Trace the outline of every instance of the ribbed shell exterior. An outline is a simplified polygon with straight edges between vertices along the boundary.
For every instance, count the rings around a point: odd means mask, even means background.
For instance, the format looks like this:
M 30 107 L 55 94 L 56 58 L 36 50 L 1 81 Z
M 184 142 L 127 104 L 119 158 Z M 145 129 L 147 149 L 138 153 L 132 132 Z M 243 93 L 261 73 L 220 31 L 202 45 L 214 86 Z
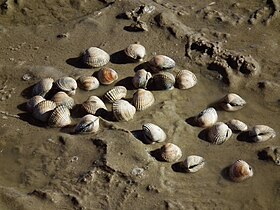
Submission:
M 37 83 L 35 85 L 33 88 L 32 93 L 33 96 L 38 95 L 42 96 L 43 98 L 52 88 L 54 80 L 51 78 L 45 78 L 41 80 Z
M 149 81 L 152 77 L 151 73 L 146 71 L 145 69 L 141 69 L 137 71 L 134 76 L 132 80 L 132 82 L 135 88 L 141 88 L 146 89 Z
M 139 61 L 143 60 L 143 59 L 146 55 L 146 50 L 144 46 L 140 44 L 131 44 L 123 51 L 125 52 L 127 56 L 136 60 L 141 60 Z
M 68 109 L 72 109 L 74 107 L 75 103 L 73 98 L 69 96 L 64 92 L 62 91 L 57 92 L 54 96 L 53 96 L 51 100 L 55 102 L 57 106 L 60 105 L 65 105 Z
M 81 118 L 80 122 L 77 124 L 74 130 L 75 133 L 85 134 L 88 133 L 96 133 L 99 129 L 99 118 L 93 115 L 89 114 Z
M 143 128 L 144 135 L 147 141 L 153 143 L 158 143 L 163 142 L 165 141 L 167 136 L 166 135 L 164 131 L 158 126 L 154 124 L 150 123 L 145 123 L 147 124 L 142 125 L 142 130 Z
M 42 101 L 46 100 L 42 97 L 43 96 L 37 95 L 35 96 L 34 96 L 30 99 L 29 100 L 26 104 L 26 108 L 29 112 L 33 112 L 35 106 Z
M 211 143 L 219 145 L 225 142 L 226 141 L 231 137 L 232 133 L 231 129 L 224 123 L 222 122 L 217 122 L 217 123 L 213 125 L 213 126 L 209 128 L 208 133 L 208 141 Z
M 229 111 L 230 112 L 239 110 L 245 106 L 246 105 L 246 101 L 238 95 L 234 93 L 229 93 L 220 100 L 220 105 L 225 111 Z
M 248 127 L 245 123 L 241 121 L 236 119 L 233 119 L 231 120 L 226 123 L 228 126 L 232 131 L 237 133 L 240 132 L 246 131 L 248 128 Z
M 188 172 L 189 172 L 193 173 L 198 171 L 204 167 L 205 163 L 205 159 L 203 157 L 195 155 L 190 155 L 192 156 L 188 156 L 184 161 L 183 164 L 185 167 L 187 171 Z
M 218 116 L 216 110 L 212 107 L 208 107 L 210 108 L 207 108 L 198 114 L 195 119 L 196 120 L 196 124 L 201 127 L 209 127 L 213 125 L 217 122 L 218 118 Z
M 34 118 L 43 122 L 47 122 L 49 118 L 52 111 L 53 110 L 56 108 L 56 104 L 52 101 L 48 100 L 44 100 L 37 104 L 34 108 L 33 113 L 32 113 Z
M 75 95 L 75 94 L 77 87 L 77 83 L 75 79 L 71 77 L 61 77 L 63 78 L 59 78 L 55 83 L 57 88 L 62 91 L 66 92 L 67 94 L 71 96 L 71 95 Z
M 153 84 L 157 90 L 170 90 L 174 88 L 175 81 L 175 77 L 171 73 L 167 72 L 162 72 L 155 74 L 153 77 Z
M 237 160 L 230 166 L 229 171 L 229 176 L 232 181 L 236 182 L 240 182 L 245 180 L 253 176 L 253 171 L 251 167 L 248 163 L 243 160 Z
M 176 145 L 172 143 L 168 143 L 164 145 L 161 148 L 161 156 L 165 161 L 170 162 L 175 162 L 181 158 L 182 156 L 182 152 L 180 148 Z
M 179 89 L 189 89 L 196 85 L 197 83 L 197 79 L 195 75 L 195 74 L 188 70 L 180 70 L 176 76 L 176 85 L 177 85 Z
M 105 93 L 104 98 L 111 103 L 112 103 L 116 101 L 126 97 L 127 93 L 127 89 L 123 86 L 115 86 L 115 87 Z
M 99 97 L 95 96 L 90 96 L 82 105 L 82 106 L 85 110 L 86 111 L 90 114 L 95 114 L 97 110 L 102 109 L 108 110 L 107 109 L 104 103 Z
M 263 142 L 275 137 L 276 137 L 276 133 L 275 130 L 268 126 L 264 125 L 255 125 L 249 132 L 249 137 L 251 141 L 256 142 Z
M 104 85 L 108 85 L 113 83 L 114 82 L 118 79 L 118 73 L 114 70 L 112 68 L 104 67 L 102 68 L 98 71 L 98 75 L 97 76 L 100 83 Z
M 91 67 L 100 67 L 106 65 L 110 60 L 110 55 L 108 53 L 101 49 L 96 47 L 91 47 L 86 50 L 85 51 L 83 55 L 82 59 L 84 63 Z
M 114 102 L 113 105 L 113 113 L 115 117 L 118 121 L 128 121 L 132 119 L 133 119 L 134 116 L 136 111 L 136 108 L 127 101 L 121 99 L 119 100 Z
M 155 55 L 149 62 L 151 68 L 155 73 L 164 70 L 169 70 L 175 67 L 176 64 L 174 60 L 171 58 L 167 56 L 163 55 Z
M 146 90 L 142 89 L 139 89 L 134 93 L 133 98 L 133 104 L 135 107 L 137 111 L 145 110 L 146 109 L 150 107 L 155 101 L 155 99 L 151 91 Z
M 65 106 L 63 105 L 59 105 L 53 110 L 50 116 L 48 121 L 48 125 L 51 127 L 55 127 L 60 128 L 67 126 L 71 124 L 71 120 L 70 113 L 69 109 Z
M 78 83 L 80 88 L 87 91 L 93 90 L 97 89 L 100 85 L 100 84 L 97 78 L 92 76 L 81 76 L 80 78 L 79 76 Z

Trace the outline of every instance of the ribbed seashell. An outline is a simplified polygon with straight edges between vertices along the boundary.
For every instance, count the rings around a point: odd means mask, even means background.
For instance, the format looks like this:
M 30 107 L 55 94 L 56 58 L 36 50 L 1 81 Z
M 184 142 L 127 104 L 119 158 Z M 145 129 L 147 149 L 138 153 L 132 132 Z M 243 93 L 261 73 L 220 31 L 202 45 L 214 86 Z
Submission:
M 151 68 L 155 73 L 163 70 L 169 70 L 175 67 L 175 61 L 169 57 L 164 55 L 157 55 L 153 57 L 149 62 Z
M 35 96 L 34 96 L 30 99 L 29 100 L 26 104 L 26 107 L 29 112 L 32 112 L 35 106 L 42 101 L 46 100 L 42 97 L 43 96 L 37 95 Z
M 99 109 L 102 109 L 107 110 L 107 109 L 104 103 L 99 97 L 95 96 L 90 96 L 82 105 L 83 108 L 89 113 L 94 115 Z
M 50 116 L 48 121 L 48 125 L 51 127 L 56 127 L 61 128 L 71 124 L 71 120 L 70 113 L 69 109 L 67 107 L 63 105 L 59 105 L 53 110 Z
M 64 77 L 63 77 L 57 80 L 55 83 L 58 89 L 65 92 L 69 95 L 71 95 L 69 96 L 75 95 L 77 87 L 77 83 L 76 80 L 71 77 L 66 77 L 68 76 Z
M 154 143 L 158 143 L 162 142 L 166 140 L 166 135 L 164 131 L 158 126 L 154 124 L 150 123 L 145 123 L 147 124 L 142 125 L 142 127 L 144 134 L 145 139 L 149 142 Z
M 155 74 L 153 77 L 153 84 L 157 90 L 170 90 L 174 88 L 175 80 L 175 78 L 171 73 L 167 72 L 162 72 Z
M 232 181 L 236 182 L 240 182 L 253 176 L 253 172 L 252 168 L 248 163 L 243 160 L 237 160 L 230 166 L 229 171 L 229 176 Z
M 176 145 L 172 143 L 168 143 L 164 145 L 163 145 L 160 150 L 161 154 L 161 156 L 165 161 L 170 162 L 175 162 L 181 158 L 182 156 L 182 152 L 180 148 Z
M 42 96 L 43 98 L 52 88 L 54 80 L 51 78 L 45 78 L 41 80 L 37 83 L 35 85 L 33 88 L 32 93 L 33 96 L 38 95 Z
M 249 137 L 251 141 L 258 142 L 263 142 L 275 137 L 276 135 L 276 134 L 275 130 L 268 126 L 264 125 L 255 125 L 249 132 Z
M 141 69 L 137 71 L 134 76 L 132 80 L 132 82 L 135 88 L 141 88 L 146 89 L 148 84 L 149 79 L 153 78 L 152 77 L 151 73 L 146 71 L 145 69 Z
M 176 84 L 179 89 L 187 89 L 191 88 L 197 84 L 197 79 L 195 75 L 195 74 L 188 70 L 181 70 L 181 72 L 180 70 L 176 76 Z
M 106 85 L 112 84 L 114 82 L 118 79 L 118 75 L 116 71 L 112 69 L 107 67 L 104 67 L 100 69 L 97 76 L 98 76 L 98 79 L 101 84 Z
M 196 124 L 201 127 L 209 127 L 213 125 L 217 122 L 218 118 L 218 116 L 216 110 L 212 107 L 208 107 L 210 108 L 207 108 L 198 114 L 195 118 Z
M 233 119 L 231 120 L 226 123 L 228 126 L 232 131 L 237 133 L 238 132 L 242 132 L 247 130 L 248 128 L 248 127 L 245 123 L 241 121 L 236 119 Z
M 132 119 L 133 119 L 134 115 L 136 111 L 136 108 L 131 104 L 129 102 L 122 99 L 119 100 L 114 102 L 112 110 L 115 117 L 118 121 L 128 121 Z
M 142 61 L 143 59 L 146 55 L 146 50 L 144 46 L 140 44 L 131 44 L 123 51 L 125 52 L 127 56 L 136 60 Z
M 190 155 L 192 156 L 189 156 L 184 160 L 183 164 L 185 167 L 187 171 L 188 172 L 189 172 L 193 173 L 198 171 L 202 168 L 204 167 L 205 163 L 205 159 L 202 157 L 195 155 Z
M 228 94 L 220 100 L 220 106 L 226 111 L 236 111 L 242 108 L 246 105 L 246 101 L 243 99 L 238 95 L 234 93 L 230 93 Z
M 153 104 L 155 100 L 153 95 L 151 91 L 146 90 L 142 89 L 138 89 L 133 95 L 133 104 L 135 107 L 137 111 L 145 110 Z
M 56 106 L 55 102 L 48 100 L 43 100 L 35 106 L 32 114 L 34 118 L 43 122 L 47 122 L 51 114 L 52 110 L 54 110 Z
M 111 103 L 112 103 L 118 100 L 126 97 L 127 93 L 127 89 L 123 86 L 115 86 L 115 87 L 105 93 L 104 98 Z
M 53 96 L 51 100 L 55 102 L 57 106 L 60 105 L 65 105 L 68 109 L 72 109 L 75 104 L 74 99 L 66 94 L 65 92 L 61 91 L 58 92 Z
M 223 143 L 229 139 L 231 137 L 232 133 L 231 129 L 224 123 L 222 122 L 217 122 L 217 123 L 213 125 L 213 126 L 209 128 L 208 133 L 208 141 L 211 143 L 216 144 L 218 145 Z
M 100 67 L 105 65 L 109 62 L 110 58 L 110 55 L 108 53 L 101 49 L 96 47 L 90 47 L 83 53 L 83 57 L 82 58 L 83 62 L 89 66 L 94 67 Z
M 80 76 L 78 79 L 79 87 L 84 90 L 88 91 L 93 90 L 98 88 L 100 84 L 97 78 L 93 76 Z
M 99 117 L 93 116 L 95 115 L 88 114 L 81 118 L 80 122 L 77 124 L 74 130 L 75 133 L 96 133 L 99 129 Z

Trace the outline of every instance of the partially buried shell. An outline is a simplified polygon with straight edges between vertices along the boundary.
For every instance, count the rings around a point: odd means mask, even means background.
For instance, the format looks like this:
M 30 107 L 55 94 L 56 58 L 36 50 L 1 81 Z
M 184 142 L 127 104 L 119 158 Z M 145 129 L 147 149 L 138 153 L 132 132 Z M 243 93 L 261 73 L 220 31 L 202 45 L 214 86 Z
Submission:
M 32 112 L 35 106 L 42 101 L 46 100 L 42 97 L 43 96 L 37 95 L 35 96 L 34 96 L 30 99 L 29 100 L 26 104 L 26 109 L 30 112 Z
M 59 105 L 53 110 L 50 116 L 48 121 L 48 125 L 51 127 L 57 127 L 59 128 L 64 127 L 71 124 L 71 120 L 70 113 L 69 109 L 65 106 L 63 105 Z
M 45 101 L 42 101 L 35 106 L 32 114 L 34 118 L 43 122 L 47 122 L 53 109 L 55 109 L 56 105 L 53 101 L 47 100 L 43 100 Z
M 220 106 L 226 111 L 236 111 L 242 108 L 246 105 L 246 101 L 238 95 L 234 93 L 229 93 L 220 100 Z
M 142 89 L 139 89 L 134 93 L 133 98 L 133 104 L 135 107 L 137 111 L 145 110 L 153 104 L 155 100 L 153 95 L 151 91 L 146 90 Z
M 115 87 L 105 93 L 104 98 L 111 103 L 112 103 L 118 100 L 126 97 L 127 93 L 127 89 L 123 86 L 115 86 Z
M 81 134 L 88 133 L 96 133 L 99 129 L 99 118 L 90 114 L 86 115 L 85 115 L 76 126 L 74 130 L 75 133 L 83 133 Z
M 151 73 L 146 71 L 145 69 L 141 69 L 137 71 L 134 76 L 132 80 L 132 82 L 135 88 L 141 88 L 146 89 L 149 81 L 152 77 Z
M 260 159 L 269 160 L 273 161 L 276 165 L 280 166 L 280 146 L 270 146 L 265 148 L 258 154 L 260 158 Z
M 181 158 L 182 156 L 182 152 L 180 148 L 176 145 L 171 143 L 166 143 L 168 144 L 163 145 L 160 150 L 161 154 L 161 156 L 165 161 L 170 162 L 175 162 Z
M 240 182 L 253 176 L 253 172 L 252 168 L 248 163 L 243 160 L 237 160 L 230 166 L 229 171 L 229 176 L 232 181 L 236 182 Z
M 133 58 L 131 59 L 142 61 L 146 54 L 146 50 L 144 46 L 140 44 L 130 44 L 124 51 L 128 57 Z
M 214 144 L 218 144 L 218 145 L 223 143 L 229 139 L 231 137 L 232 133 L 231 129 L 224 123 L 222 122 L 218 122 L 208 129 L 208 140 L 209 142 Z
M 110 56 L 108 53 L 101 49 L 96 47 L 89 47 L 83 54 L 82 61 L 86 64 L 91 67 L 100 67 L 105 65 L 109 62 L 110 58 Z
M 57 106 L 60 105 L 65 105 L 68 109 L 72 109 L 73 108 L 75 104 L 74 99 L 66 94 L 65 92 L 60 91 L 58 92 L 53 96 L 51 100 L 55 102 Z
M 167 56 L 163 55 L 155 55 L 149 62 L 150 66 L 153 72 L 155 72 L 155 73 L 163 70 L 169 70 L 175 67 L 175 61 L 171 58 Z
M 184 161 L 183 164 L 187 171 L 188 172 L 189 172 L 193 173 L 198 171 L 204 167 L 205 163 L 205 159 L 202 157 L 195 155 L 190 155 L 192 156 L 188 156 Z
M 245 131 L 249 128 L 248 127 L 245 123 L 241 121 L 236 119 L 233 119 L 231 120 L 226 123 L 231 130 L 236 133 Z
M 176 84 L 179 89 L 187 89 L 191 88 L 197 84 L 197 79 L 195 75 L 195 74 L 188 70 L 181 70 L 181 72 L 180 70 L 176 76 Z
M 195 118 L 195 124 L 196 122 L 197 126 L 204 127 L 209 127 L 213 125 L 217 122 L 218 118 L 217 112 L 216 111 L 213 107 L 209 107 L 198 114 Z
M 166 140 L 166 135 L 164 131 L 158 126 L 154 124 L 150 123 L 145 123 L 147 124 L 142 125 L 143 133 L 144 131 L 144 136 L 147 141 L 151 143 L 158 143 L 162 142 Z
M 101 68 L 98 73 L 98 79 L 101 84 L 106 85 L 112 84 L 114 82 L 118 79 L 118 75 L 116 71 L 110 68 L 106 67 L 102 68 Z
M 167 72 L 162 72 L 155 74 L 153 77 L 153 83 L 154 87 L 158 90 L 170 90 L 174 88 L 175 80 L 175 78 L 171 73 Z
M 263 142 L 275 137 L 276 135 L 276 134 L 275 130 L 268 126 L 264 125 L 255 125 L 249 132 L 249 137 L 251 141 L 256 142 Z
M 33 96 L 38 95 L 42 96 L 43 98 L 52 88 L 54 80 L 51 78 L 45 78 L 41 80 L 37 83 L 35 85 L 33 88 L 32 93 Z
M 128 121 L 132 119 L 133 119 L 134 115 L 136 111 L 136 108 L 127 101 L 121 99 L 119 100 L 114 102 L 113 105 L 113 109 L 112 107 L 113 113 L 115 117 L 118 121 Z
M 65 92 L 69 95 L 71 95 L 69 96 L 75 95 L 77 87 L 77 83 L 76 80 L 71 77 L 66 77 L 68 76 L 60 78 L 55 82 L 56 87 L 60 90 Z
M 92 76 L 80 76 L 78 80 L 79 87 L 84 90 L 88 91 L 93 90 L 98 88 L 100 84 L 97 78 Z
M 107 109 L 104 103 L 99 97 L 95 96 L 90 96 L 82 105 L 82 106 L 85 110 L 87 112 L 94 115 L 99 111 L 102 110 L 107 110 Z

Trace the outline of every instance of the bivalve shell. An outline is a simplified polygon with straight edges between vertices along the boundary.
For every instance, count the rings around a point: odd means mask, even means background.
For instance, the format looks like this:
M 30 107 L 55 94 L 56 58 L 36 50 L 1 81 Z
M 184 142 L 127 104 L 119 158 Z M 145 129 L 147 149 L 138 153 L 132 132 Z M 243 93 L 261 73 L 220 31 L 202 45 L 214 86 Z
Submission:
M 179 89 L 189 89 L 196 85 L 197 83 L 197 79 L 195 75 L 195 74 L 188 70 L 181 70 L 181 72 L 180 70 L 176 76 L 176 84 Z
M 89 113 L 95 115 L 98 110 L 102 109 L 107 110 L 107 109 L 104 103 L 99 97 L 95 96 L 90 96 L 82 105 L 83 108 Z
M 237 160 L 230 166 L 229 171 L 229 176 L 232 181 L 236 182 L 240 182 L 253 176 L 253 172 L 252 168 L 248 163 L 243 160 Z
M 188 156 L 184 161 L 183 164 L 187 171 L 188 172 L 189 172 L 193 173 L 198 171 L 204 167 L 205 163 L 205 159 L 202 157 L 195 155 L 190 155 L 192 156 Z
M 218 118 L 218 116 L 216 110 L 212 107 L 208 107 L 210 108 L 207 108 L 198 114 L 195 119 L 197 125 L 201 127 L 209 127 L 213 125 L 217 122 Z
M 115 117 L 118 121 L 128 121 L 132 119 L 133 119 L 134 115 L 136 111 L 136 108 L 127 101 L 121 99 L 119 100 L 114 102 L 113 105 L 113 109 L 112 107 L 113 113 Z
M 74 130 L 75 133 L 79 133 L 83 134 L 88 133 L 96 133 L 99 129 L 99 117 L 93 116 L 95 115 L 88 114 L 81 118 L 80 122 L 77 124 Z
M 76 80 L 71 77 L 66 77 L 68 76 L 60 78 L 55 82 L 55 83 L 58 89 L 65 92 L 69 95 L 71 95 L 69 96 L 75 95 L 77 87 L 77 83 Z
M 249 137 L 251 141 L 256 142 L 263 142 L 275 137 L 276 135 L 276 134 L 275 130 L 268 126 L 264 125 L 255 125 L 249 132 Z
M 241 121 L 236 119 L 233 119 L 231 120 L 226 123 L 231 130 L 236 133 L 245 131 L 249 128 L 248 127 L 245 123 Z
M 161 156 L 165 161 L 170 162 L 175 162 L 181 158 L 182 156 L 182 152 L 180 148 L 176 145 L 172 143 L 168 143 L 164 145 L 163 145 L 160 150 L 161 154 Z
M 54 80 L 51 78 L 45 78 L 41 80 L 37 83 L 35 85 L 33 88 L 32 93 L 33 96 L 38 95 L 42 96 L 43 98 L 52 88 Z
M 82 59 L 84 63 L 91 67 L 100 67 L 106 65 L 110 60 L 110 55 L 108 53 L 101 49 L 96 47 L 91 47 L 86 50 L 85 51 L 83 55 Z
M 63 105 L 59 105 L 53 110 L 50 116 L 48 121 L 48 125 L 51 127 L 54 127 L 61 128 L 71 124 L 71 120 L 70 113 L 69 109 L 65 106 Z
M 144 136 L 147 141 L 151 143 L 157 143 L 164 142 L 166 139 L 166 135 L 164 131 L 158 126 L 154 124 L 150 123 L 145 123 L 147 124 L 142 125 L 143 133 L 144 131 Z
M 175 67 L 175 61 L 171 58 L 167 56 L 163 55 L 157 55 L 153 57 L 149 62 L 151 68 L 155 73 L 164 70 L 169 70 Z
M 69 96 L 64 92 L 62 91 L 57 92 L 54 96 L 53 96 L 51 100 L 55 102 L 57 106 L 60 105 L 65 105 L 68 109 L 72 109 L 74 107 L 75 103 L 73 98 Z
M 33 113 L 32 113 L 34 118 L 43 122 L 47 122 L 49 118 L 52 111 L 53 110 L 54 110 L 56 106 L 55 102 L 48 100 L 43 100 L 34 107 Z
M 143 59 L 146 55 L 146 50 L 144 46 L 140 44 L 130 44 L 124 51 L 128 57 L 133 58 L 131 59 L 142 61 Z
M 132 80 L 132 82 L 135 88 L 141 88 L 146 89 L 149 81 L 152 77 L 151 73 L 146 71 L 145 69 L 141 69 L 137 71 L 134 76 Z
M 238 95 L 234 93 L 229 93 L 220 100 L 220 106 L 226 111 L 235 111 L 239 110 L 245 106 L 246 105 L 246 101 Z
M 110 68 L 106 67 L 102 68 L 101 68 L 98 73 L 98 79 L 101 84 L 106 85 L 112 84 L 114 82 L 118 79 L 118 75 L 116 71 Z
M 226 141 L 231 137 L 232 133 L 231 129 L 224 123 L 222 122 L 217 122 L 217 123 L 213 125 L 213 126 L 209 128 L 208 133 L 208 141 L 211 143 L 219 145 L 225 142 Z
M 126 97 L 127 93 L 127 89 L 123 86 L 115 86 L 115 87 L 105 93 L 104 98 L 111 103 L 112 103 L 116 101 Z
M 155 100 L 153 95 L 151 91 L 146 90 L 142 89 L 139 89 L 134 93 L 133 98 L 133 104 L 135 107 L 137 111 L 145 110 L 153 104 Z
M 167 72 L 162 72 L 155 74 L 153 77 L 153 84 L 157 90 L 170 90 L 174 88 L 175 81 L 175 77 L 171 73 Z
M 100 84 L 97 78 L 92 76 L 80 76 L 78 79 L 78 83 L 80 88 L 87 91 L 93 90 L 98 88 Z
M 26 109 L 30 112 L 32 112 L 35 106 L 42 101 L 46 100 L 42 97 L 43 96 L 37 95 L 35 96 L 34 96 L 30 99 L 29 100 L 26 104 Z

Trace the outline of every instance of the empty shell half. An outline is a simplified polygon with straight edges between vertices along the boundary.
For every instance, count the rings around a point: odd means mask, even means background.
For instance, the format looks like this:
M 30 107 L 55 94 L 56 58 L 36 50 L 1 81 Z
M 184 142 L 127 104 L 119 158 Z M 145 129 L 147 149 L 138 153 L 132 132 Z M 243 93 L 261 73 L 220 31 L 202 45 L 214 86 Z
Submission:
M 67 107 L 63 105 L 59 105 L 53 110 L 50 116 L 48 121 L 48 125 L 51 127 L 54 127 L 61 128 L 71 124 L 70 112 L 68 108 Z
M 231 120 L 226 123 L 231 130 L 236 133 L 245 131 L 249 128 L 248 127 L 245 123 L 241 121 L 236 119 L 233 119 Z
M 176 145 L 172 143 L 168 143 L 164 145 L 163 145 L 160 150 L 162 159 L 168 162 L 175 162 L 181 158 L 182 156 L 182 152 L 180 148 Z
M 210 108 L 207 108 L 201 112 L 195 117 L 195 121 L 197 125 L 197 126 L 204 127 L 209 127 L 213 125 L 217 122 L 218 118 L 218 116 L 216 110 L 212 107 L 208 107 Z
M 196 85 L 197 83 L 197 79 L 195 75 L 195 74 L 188 70 L 181 70 L 181 72 L 180 70 L 176 76 L 176 84 L 179 89 L 189 89 Z
M 90 96 L 82 105 L 82 106 L 85 110 L 87 112 L 94 115 L 96 114 L 96 112 L 103 109 L 103 110 L 107 110 L 107 109 L 104 103 L 99 97 L 95 96 Z
M 152 71 L 156 73 L 160 71 L 169 70 L 175 67 L 175 61 L 171 58 L 167 56 L 163 55 L 155 55 L 149 62 L 150 66 L 152 70 Z
M 89 114 L 81 118 L 80 122 L 77 124 L 74 130 L 75 133 L 83 133 L 81 134 L 88 133 L 96 133 L 99 129 L 99 118 L 93 115 Z
M 158 126 L 154 124 L 150 123 L 145 123 L 147 124 L 142 125 L 143 133 L 144 131 L 144 136 L 147 141 L 151 143 L 158 143 L 162 142 L 166 140 L 166 135 L 164 131 Z
M 87 65 L 91 67 L 100 67 L 106 65 L 110 60 L 110 56 L 108 53 L 101 49 L 96 47 L 91 47 L 87 49 L 86 49 L 83 54 L 82 59 L 83 62 Z
M 66 77 L 68 76 L 60 78 L 55 82 L 56 87 L 60 90 L 65 92 L 69 95 L 71 95 L 69 96 L 75 95 L 77 87 L 77 83 L 76 80 L 71 77 Z
M 30 99 L 29 100 L 26 104 L 26 108 L 29 112 L 33 112 L 34 107 L 39 103 L 40 103 L 40 102 L 45 100 L 42 96 L 38 95 L 37 95 L 35 96 L 34 96 Z
M 113 108 L 112 108 L 114 116 L 118 121 L 128 121 L 132 119 L 133 119 L 134 115 L 136 111 L 136 108 L 131 104 L 127 101 L 121 99 L 119 100 L 114 102 L 113 104 Z
M 132 80 L 132 82 L 135 88 L 141 88 L 146 89 L 149 81 L 152 77 L 151 73 L 146 71 L 145 69 L 141 69 L 137 71 L 134 76 Z
M 153 83 L 154 87 L 158 90 L 170 90 L 174 88 L 175 81 L 175 77 L 171 73 L 167 72 L 159 72 L 153 76 Z
M 48 100 L 43 100 L 34 107 L 33 112 L 32 114 L 34 118 L 43 122 L 47 122 L 51 114 L 52 110 L 54 110 L 56 106 L 55 102 Z
M 52 88 L 54 80 L 51 78 L 45 78 L 41 80 L 37 83 L 35 85 L 33 88 L 32 93 L 33 96 L 38 95 L 42 96 L 43 98 Z
M 131 59 L 142 61 L 146 54 L 146 50 L 144 46 L 140 44 L 130 44 L 124 51 L 128 57 L 133 58 Z
M 51 100 L 55 102 L 57 106 L 60 105 L 65 105 L 68 109 L 72 109 L 74 107 L 75 103 L 73 98 L 68 95 L 64 92 L 62 91 L 57 92 L 54 96 L 53 96 Z
M 275 130 L 268 126 L 264 125 L 256 125 L 250 130 L 249 131 L 249 137 L 251 141 L 256 142 L 263 142 L 275 137 L 276 135 L 276 134 Z
M 100 83 L 104 85 L 108 85 L 113 83 L 114 82 L 118 79 L 118 75 L 116 71 L 111 68 L 105 67 L 101 68 L 98 72 L 98 75 L 97 76 Z
M 231 137 L 232 133 L 231 129 L 224 123 L 222 122 L 218 122 L 208 129 L 208 141 L 211 143 L 219 145 L 223 143 L 229 139 Z
M 253 172 L 252 168 L 248 163 L 243 160 L 237 160 L 230 166 L 229 171 L 229 176 L 232 181 L 236 182 L 240 182 L 253 176 Z
M 238 95 L 234 93 L 229 93 L 221 99 L 219 103 L 222 108 L 226 111 L 236 111 L 242 108 L 246 105 L 246 101 Z
M 112 103 L 118 100 L 126 97 L 127 93 L 127 89 L 123 86 L 115 86 L 115 87 L 105 93 L 104 97 L 108 102 Z
M 78 83 L 80 88 L 87 91 L 93 90 L 98 88 L 100 84 L 97 78 L 92 76 L 80 76 L 78 79 Z
M 145 110 L 153 104 L 155 100 L 153 95 L 151 91 L 146 90 L 142 89 L 138 89 L 133 95 L 133 104 L 135 107 L 137 111 Z
M 189 172 L 193 173 L 198 171 L 204 167 L 205 163 L 205 159 L 202 157 L 195 155 L 190 155 L 192 156 L 188 156 L 184 161 L 183 164 L 187 171 L 188 172 Z

